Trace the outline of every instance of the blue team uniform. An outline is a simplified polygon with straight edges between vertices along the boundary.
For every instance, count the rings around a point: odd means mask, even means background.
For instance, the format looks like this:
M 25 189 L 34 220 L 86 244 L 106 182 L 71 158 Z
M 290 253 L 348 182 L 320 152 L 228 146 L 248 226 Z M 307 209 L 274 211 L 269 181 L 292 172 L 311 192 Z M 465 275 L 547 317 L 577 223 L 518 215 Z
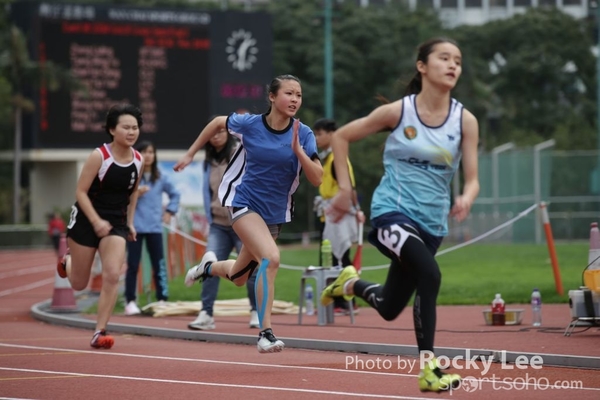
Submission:
M 244 114 L 231 113 L 228 118 L 226 124 L 228 132 L 238 138 L 241 143 L 231 160 L 223 177 L 219 190 L 219 197 L 223 206 L 241 208 L 246 207 L 258 213 L 268 225 L 291 222 L 294 208 L 293 195 L 299 184 L 301 166 L 291 147 L 294 118 L 290 118 L 290 123 L 284 130 L 278 131 L 269 127 L 266 121 L 266 115 Z M 299 129 L 299 141 L 306 154 L 312 159 L 318 158 L 315 135 L 309 127 L 301 123 Z
M 374 219 L 387 213 L 399 212 L 417 223 L 420 229 L 434 236 L 441 237 L 447 234 L 447 221 L 450 205 L 450 183 L 459 165 L 461 157 L 462 123 L 463 104 L 452 98 L 447 118 L 441 125 L 436 127 L 425 125 L 418 116 L 415 100 L 416 94 L 402 98 L 403 112 L 398 125 L 387 138 L 383 155 L 384 174 L 373 195 L 370 218 Z

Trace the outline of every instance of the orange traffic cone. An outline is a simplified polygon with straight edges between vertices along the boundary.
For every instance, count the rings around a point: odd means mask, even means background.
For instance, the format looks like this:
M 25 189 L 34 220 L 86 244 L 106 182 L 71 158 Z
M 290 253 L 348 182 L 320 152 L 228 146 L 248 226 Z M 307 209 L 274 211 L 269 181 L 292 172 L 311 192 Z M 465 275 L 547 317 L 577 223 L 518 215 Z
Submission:
M 92 273 L 90 281 L 89 290 L 91 293 L 100 294 L 102 287 L 102 264 L 98 253 L 95 254 L 94 264 L 92 268 Z
M 74 292 L 69 282 L 68 278 L 61 278 L 55 270 L 55 281 L 52 302 L 50 307 L 50 311 L 55 312 L 71 312 L 78 311 L 74 295 Z M 67 250 L 66 236 L 63 234 L 60 239 L 58 253 L 58 262 L 61 262 Z

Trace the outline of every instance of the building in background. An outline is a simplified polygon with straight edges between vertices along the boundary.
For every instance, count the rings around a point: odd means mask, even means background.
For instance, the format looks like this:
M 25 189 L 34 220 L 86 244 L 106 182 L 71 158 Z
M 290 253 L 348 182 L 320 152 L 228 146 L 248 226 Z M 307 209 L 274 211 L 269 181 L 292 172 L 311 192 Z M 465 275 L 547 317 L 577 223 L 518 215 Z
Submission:
M 526 12 L 527 8 L 542 7 L 555 7 L 566 13 L 571 15 L 576 18 L 584 18 L 588 16 L 589 0 L 407 0 L 411 9 L 421 6 L 432 7 L 439 13 L 441 19 L 447 26 L 452 27 L 464 24 L 476 25 L 483 24 L 489 21 L 499 19 L 509 18 L 517 14 Z
M 473 25 L 483 24 L 489 21 L 498 19 L 509 18 L 516 14 L 523 13 L 529 8 L 542 7 L 555 7 L 576 18 L 584 18 L 588 16 L 590 6 L 595 7 L 595 1 L 591 0 L 404 0 L 411 10 L 422 7 L 435 9 L 446 26 L 453 27 L 464 24 Z M 332 0 L 336 2 L 351 1 L 364 7 L 382 5 L 390 2 L 390 0 Z M 254 0 L 228 0 L 231 1 L 252 3 L 260 1 Z
M 591 8 L 595 9 L 596 1 L 592 0 L 404 0 L 411 10 L 422 7 L 435 9 L 446 26 L 453 27 L 464 24 L 473 25 L 483 24 L 489 21 L 498 19 L 509 18 L 516 14 L 523 13 L 529 8 L 542 7 L 555 7 L 576 18 L 584 18 L 588 16 Z M 207 2 L 220 3 L 222 9 L 226 9 L 230 6 L 243 4 L 246 10 L 252 10 L 255 6 L 263 4 L 273 0 L 187 0 L 191 3 L 198 3 Z M 347 2 L 352 2 L 363 7 L 384 5 L 392 0 L 332 0 L 332 4 Z

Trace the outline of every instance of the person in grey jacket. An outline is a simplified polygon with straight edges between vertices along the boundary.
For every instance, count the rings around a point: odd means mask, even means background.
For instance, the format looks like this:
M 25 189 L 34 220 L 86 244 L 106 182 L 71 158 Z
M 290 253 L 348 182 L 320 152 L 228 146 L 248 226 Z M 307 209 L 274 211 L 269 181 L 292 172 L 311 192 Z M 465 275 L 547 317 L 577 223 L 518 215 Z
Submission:
M 142 247 L 145 239 L 150 257 L 153 273 L 157 301 L 168 301 L 167 273 L 163 245 L 163 230 L 162 223 L 169 224 L 172 216 L 177 213 L 180 201 L 180 193 L 166 175 L 162 175 L 157 166 L 156 147 L 149 141 L 141 141 L 135 148 L 144 156 L 145 166 L 138 190 L 138 200 L 135 212 L 134 225 L 137 232 L 137 241 L 127 243 L 128 254 L 127 259 L 127 269 L 125 283 L 125 300 L 126 304 L 125 315 L 135 315 L 141 312 L 136 302 L 136 296 L 137 276 L 142 253 Z M 169 196 L 169 202 L 164 209 L 162 202 L 163 192 Z

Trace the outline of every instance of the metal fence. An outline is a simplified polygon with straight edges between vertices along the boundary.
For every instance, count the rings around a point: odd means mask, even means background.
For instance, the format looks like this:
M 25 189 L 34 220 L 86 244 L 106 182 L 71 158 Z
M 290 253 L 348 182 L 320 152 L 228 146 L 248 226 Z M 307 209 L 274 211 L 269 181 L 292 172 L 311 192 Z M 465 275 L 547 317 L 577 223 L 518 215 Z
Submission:
M 600 221 L 600 176 L 598 169 L 600 155 L 598 151 L 562 151 L 552 150 L 555 141 L 548 141 L 529 148 L 516 148 L 511 142 L 497 147 L 489 153 L 479 154 L 479 175 L 481 190 L 467 221 L 461 224 L 450 221 L 450 232 L 449 239 L 458 242 L 483 233 L 514 217 L 533 204 L 538 204 L 542 201 L 547 203 L 554 239 L 559 240 L 587 240 L 589 236 L 590 223 Z M 503 242 L 529 242 L 542 243 L 545 239 L 538 212 L 530 214 L 485 240 Z M 453 186 L 455 193 L 461 188 L 458 175 Z

